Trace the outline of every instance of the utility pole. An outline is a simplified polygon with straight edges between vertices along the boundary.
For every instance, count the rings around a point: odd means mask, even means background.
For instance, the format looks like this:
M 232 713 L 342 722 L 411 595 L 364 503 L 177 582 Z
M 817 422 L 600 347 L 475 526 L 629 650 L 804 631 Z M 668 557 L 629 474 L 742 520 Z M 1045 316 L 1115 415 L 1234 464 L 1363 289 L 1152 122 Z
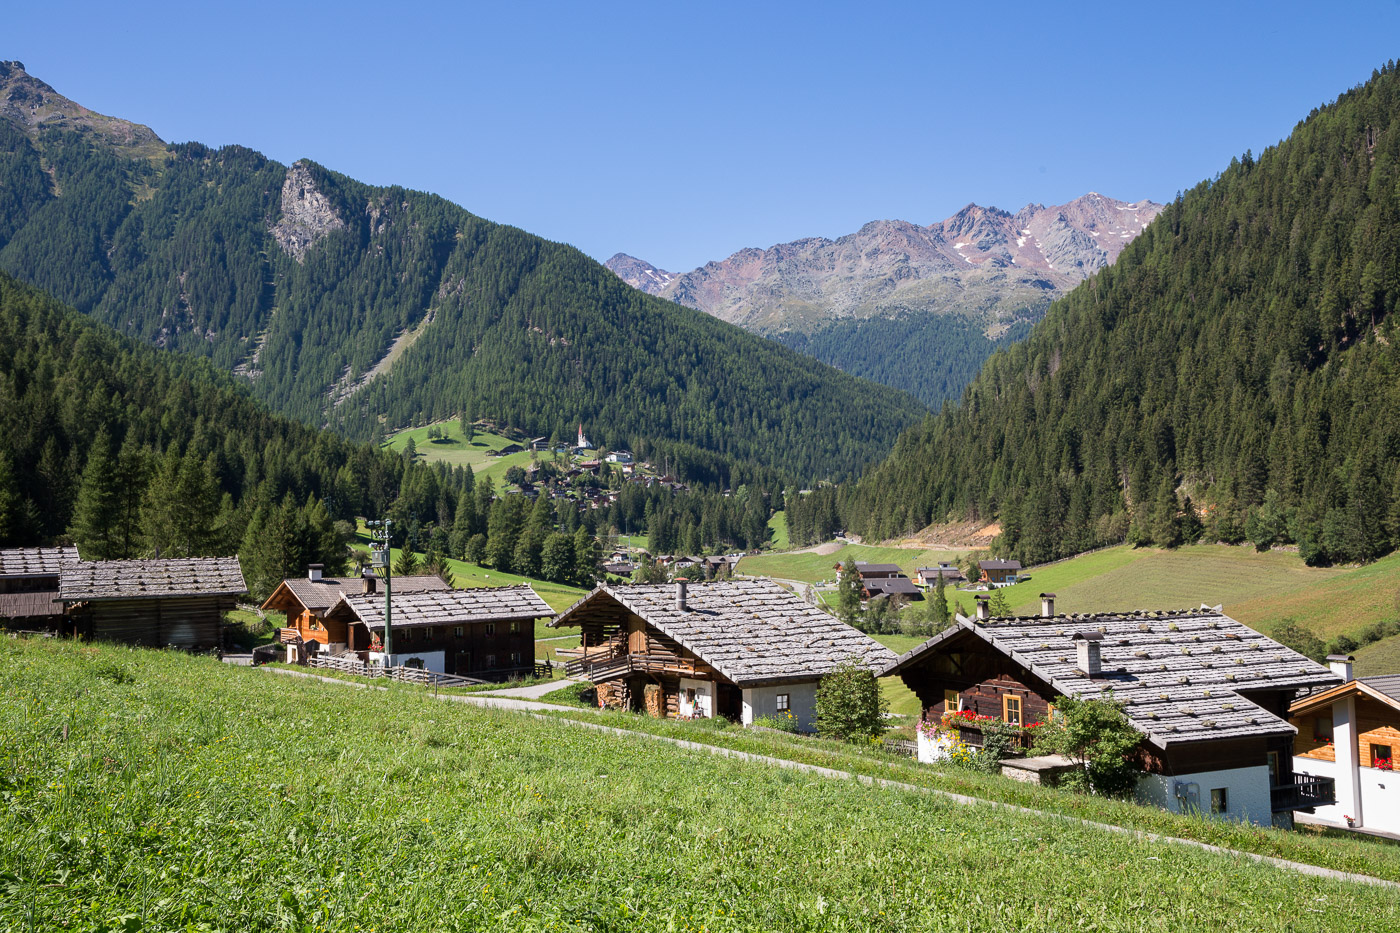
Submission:
M 391 560 L 392 520 L 386 519 L 382 521 L 371 521 L 366 524 L 371 529 L 372 545 L 371 543 L 372 569 L 382 569 L 384 582 L 385 600 L 384 653 L 386 657 L 386 667 L 391 665 L 392 647 Z

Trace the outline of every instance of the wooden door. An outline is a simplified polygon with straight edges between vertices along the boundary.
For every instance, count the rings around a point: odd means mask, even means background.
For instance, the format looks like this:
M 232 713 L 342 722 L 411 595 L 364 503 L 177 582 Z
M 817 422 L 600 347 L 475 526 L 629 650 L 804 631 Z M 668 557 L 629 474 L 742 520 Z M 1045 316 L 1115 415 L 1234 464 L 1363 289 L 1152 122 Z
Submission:
M 634 616 L 629 616 L 628 623 L 628 653 L 638 655 L 647 653 L 647 646 L 646 623 L 641 618 Z

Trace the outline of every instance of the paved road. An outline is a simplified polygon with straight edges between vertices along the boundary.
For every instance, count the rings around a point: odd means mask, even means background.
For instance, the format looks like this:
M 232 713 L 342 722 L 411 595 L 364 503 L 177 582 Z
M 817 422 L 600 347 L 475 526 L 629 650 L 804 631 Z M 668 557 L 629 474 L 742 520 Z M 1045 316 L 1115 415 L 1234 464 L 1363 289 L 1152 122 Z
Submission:
M 528 687 L 506 688 L 499 690 L 481 691 L 474 695 L 522 699 L 527 700 L 536 700 L 545 695 L 583 681 L 567 679 L 557 680 Z

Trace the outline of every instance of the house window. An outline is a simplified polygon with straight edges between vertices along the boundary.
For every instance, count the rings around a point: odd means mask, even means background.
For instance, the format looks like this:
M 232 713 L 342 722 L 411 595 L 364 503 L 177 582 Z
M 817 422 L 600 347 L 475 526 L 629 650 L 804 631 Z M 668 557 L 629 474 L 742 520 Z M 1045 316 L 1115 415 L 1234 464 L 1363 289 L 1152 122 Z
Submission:
M 1269 751 L 1267 756 L 1268 760 L 1268 765 L 1271 787 L 1277 786 L 1280 782 L 1280 754 L 1276 751 Z
M 960 695 L 957 690 L 945 689 L 943 695 L 945 712 L 953 712 L 960 710 Z
M 511 652 L 510 658 L 512 665 L 519 665 L 521 662 L 521 652 Z
M 1215 788 L 1211 790 L 1211 814 L 1223 814 L 1227 812 L 1228 808 L 1228 793 L 1227 788 Z
M 519 631 L 519 627 L 520 623 L 517 621 L 512 621 L 509 625 L 509 632 L 512 634 L 517 634 Z
M 485 668 L 489 670 L 496 668 L 496 655 L 492 654 L 487 654 L 485 657 Z
M 1022 702 L 1020 697 L 1009 695 L 1003 695 L 1003 719 L 1006 723 L 1019 726 L 1022 725 Z
M 485 635 L 489 637 L 495 635 L 495 631 L 496 627 L 495 623 L 485 623 Z
M 776 711 L 786 711 L 790 710 L 790 694 L 786 693 L 776 694 Z
M 1371 753 L 1372 767 L 1382 770 L 1393 770 L 1392 759 L 1392 747 L 1389 745 L 1380 745 L 1372 743 L 1370 747 Z
M 455 637 L 459 638 L 463 637 L 464 631 L 463 626 L 454 626 L 453 633 Z
M 1313 736 L 1315 741 L 1331 743 L 1333 740 L 1333 721 L 1331 715 L 1327 716 L 1318 716 L 1314 718 L 1313 725 Z

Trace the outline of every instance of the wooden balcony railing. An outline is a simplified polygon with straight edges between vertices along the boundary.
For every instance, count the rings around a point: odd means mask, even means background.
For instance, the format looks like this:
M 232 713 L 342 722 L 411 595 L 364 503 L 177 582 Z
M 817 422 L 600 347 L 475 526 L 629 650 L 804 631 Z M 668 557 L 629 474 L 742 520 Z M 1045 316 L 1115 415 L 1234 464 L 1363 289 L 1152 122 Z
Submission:
M 1292 783 L 1273 786 L 1271 790 L 1272 811 L 1279 812 L 1336 804 L 1335 781 L 1332 777 L 1313 776 L 1304 774 L 1294 774 Z

